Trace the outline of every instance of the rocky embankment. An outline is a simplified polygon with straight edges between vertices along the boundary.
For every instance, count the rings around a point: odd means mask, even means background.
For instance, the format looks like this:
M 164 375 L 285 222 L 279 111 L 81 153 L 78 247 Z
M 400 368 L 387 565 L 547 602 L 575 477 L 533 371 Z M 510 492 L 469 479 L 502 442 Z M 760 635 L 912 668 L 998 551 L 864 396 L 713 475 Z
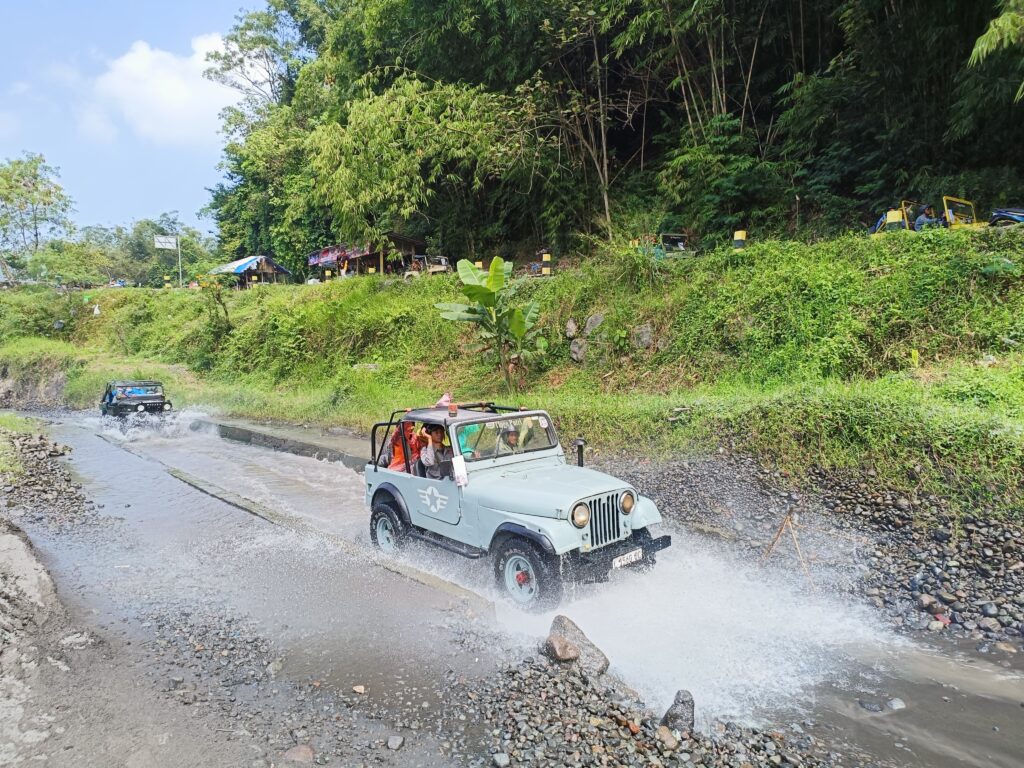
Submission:
M 662 715 L 644 707 L 637 694 L 608 672 L 609 661 L 571 621 L 561 615 L 555 619 L 541 654 L 505 665 L 496 677 L 484 681 L 468 694 L 488 730 L 492 765 L 595 766 L 704 766 L 725 768 L 763 766 L 862 766 L 878 764 L 868 757 L 846 750 L 839 755 L 797 723 L 789 726 L 786 731 L 745 728 L 732 723 L 717 723 L 709 735 L 694 731 L 695 703 L 687 691 L 680 691 L 670 709 Z
M 40 664 L 62 664 L 59 659 L 42 651 L 35 639 L 55 609 L 56 601 L 52 583 L 28 541 L 17 527 L 0 517 L 0 765 L 15 764 L 23 747 L 34 745 L 48 736 L 49 726 L 45 718 L 36 717 L 24 706 L 38 678 Z
M 66 466 L 56 459 L 69 452 L 67 447 L 49 440 L 44 435 L 0 430 L 0 439 L 7 441 L 15 448 L 21 467 L 17 475 L 0 478 L 0 484 L 7 516 L 17 522 L 34 523 L 57 529 L 95 518 L 96 506 L 84 496 L 80 484 L 74 481 Z
M 1019 646 L 1024 630 L 1024 526 L 1010 520 L 980 515 L 954 515 L 943 500 L 929 495 L 903 494 L 880 488 L 870 476 L 848 477 L 819 473 L 811 477 L 811 490 L 794 492 L 791 480 L 778 470 L 765 469 L 749 458 L 724 455 L 700 459 L 660 463 L 631 460 L 601 461 L 656 500 L 666 517 L 730 539 L 756 553 L 764 551 L 789 511 L 796 512 L 804 554 L 830 561 L 851 577 L 835 587 L 855 591 L 906 629 L 945 633 L 982 642 L 1006 641 Z M 778 557 L 793 556 L 790 548 L 782 545 Z

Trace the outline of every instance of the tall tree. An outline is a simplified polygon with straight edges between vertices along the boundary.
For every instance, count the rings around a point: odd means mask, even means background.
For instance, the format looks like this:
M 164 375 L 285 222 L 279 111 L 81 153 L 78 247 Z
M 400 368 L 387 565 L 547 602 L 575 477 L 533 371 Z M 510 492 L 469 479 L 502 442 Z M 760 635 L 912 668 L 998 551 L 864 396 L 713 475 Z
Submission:
M 0 268 L 9 279 L 12 273 L 12 266 L 21 267 L 52 238 L 70 234 L 73 229 L 69 216 L 72 209 L 72 201 L 58 182 L 59 174 L 57 169 L 47 164 L 43 155 L 26 153 L 20 158 L 9 160 L 0 165 Z
M 1009 49 L 1024 48 L 1024 0 L 1002 0 L 1001 14 L 993 19 L 984 33 L 976 41 L 969 62 L 971 66 L 976 66 L 995 52 Z M 1024 82 L 1022 82 L 1015 96 L 1016 101 L 1024 100 Z M 1021 54 L 1017 69 L 1024 68 L 1024 54 Z

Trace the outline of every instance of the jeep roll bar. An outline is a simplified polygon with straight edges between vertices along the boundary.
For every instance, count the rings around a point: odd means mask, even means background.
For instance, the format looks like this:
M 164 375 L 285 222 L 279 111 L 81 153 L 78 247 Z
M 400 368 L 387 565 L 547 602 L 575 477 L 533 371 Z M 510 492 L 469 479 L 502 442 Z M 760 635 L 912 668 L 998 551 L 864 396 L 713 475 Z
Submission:
M 428 406 L 416 409 L 406 408 L 393 411 L 387 422 L 379 422 L 373 425 L 371 432 L 371 446 L 370 461 L 374 466 L 374 472 L 378 469 L 381 456 L 389 438 L 391 429 L 401 422 L 401 417 L 414 410 L 420 410 L 425 411 L 434 410 L 435 406 Z M 502 405 L 489 401 L 481 401 L 469 403 L 452 403 L 460 410 L 470 410 L 496 414 L 503 413 L 513 413 L 528 410 L 522 407 Z M 403 444 L 407 474 L 412 472 L 409 463 L 409 447 L 403 430 L 401 437 Z M 377 435 L 380 428 L 385 429 L 379 448 L 377 442 Z

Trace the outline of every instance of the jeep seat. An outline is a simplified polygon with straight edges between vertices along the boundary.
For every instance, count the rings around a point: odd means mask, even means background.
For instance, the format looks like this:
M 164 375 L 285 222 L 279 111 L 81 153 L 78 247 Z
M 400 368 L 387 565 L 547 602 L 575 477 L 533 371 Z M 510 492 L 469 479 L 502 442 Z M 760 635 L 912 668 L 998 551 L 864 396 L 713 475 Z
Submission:
M 413 473 L 418 477 L 423 478 L 427 478 L 425 466 L 421 459 L 417 458 L 413 468 Z

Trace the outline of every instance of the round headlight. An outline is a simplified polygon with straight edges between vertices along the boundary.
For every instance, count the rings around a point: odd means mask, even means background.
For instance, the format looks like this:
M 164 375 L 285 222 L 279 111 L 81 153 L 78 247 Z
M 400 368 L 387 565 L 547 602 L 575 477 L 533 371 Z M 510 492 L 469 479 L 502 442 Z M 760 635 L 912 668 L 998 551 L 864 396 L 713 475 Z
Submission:
M 137 412 L 142 412 L 145 410 L 145 406 L 141 404 L 136 407 Z
M 621 494 L 619 501 L 620 508 L 623 514 L 627 515 L 631 513 L 635 505 L 635 499 L 634 494 L 630 491 L 626 491 Z
M 590 509 L 586 504 L 580 503 L 575 506 L 572 511 L 572 521 L 575 526 L 579 528 L 584 528 L 588 523 L 590 519 Z
M 170 403 L 166 403 L 163 405 L 163 409 L 165 410 L 169 410 L 171 409 L 171 405 Z

